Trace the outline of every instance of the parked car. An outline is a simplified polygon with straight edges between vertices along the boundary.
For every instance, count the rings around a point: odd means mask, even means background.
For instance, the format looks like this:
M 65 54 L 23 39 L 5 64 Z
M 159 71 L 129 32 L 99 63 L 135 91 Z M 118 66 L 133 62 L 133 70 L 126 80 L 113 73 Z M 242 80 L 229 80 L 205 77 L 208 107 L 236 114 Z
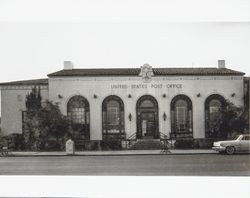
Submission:
M 220 153 L 225 153 L 230 155 L 235 153 L 238 152 L 250 152 L 250 135 L 244 134 L 240 135 L 238 135 L 235 139 L 226 141 L 222 141 L 214 142 L 213 145 L 212 149 L 219 152 Z

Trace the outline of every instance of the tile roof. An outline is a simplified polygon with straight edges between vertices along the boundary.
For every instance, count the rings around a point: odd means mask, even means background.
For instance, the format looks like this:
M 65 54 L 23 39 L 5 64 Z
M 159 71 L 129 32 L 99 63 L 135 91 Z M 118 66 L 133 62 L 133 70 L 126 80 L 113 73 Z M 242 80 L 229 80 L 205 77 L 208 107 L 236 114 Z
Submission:
M 140 72 L 140 68 L 111 68 L 107 69 L 103 68 L 98 68 L 100 69 L 80 69 L 62 70 L 49 74 L 48 73 L 48 77 L 71 76 L 138 76 Z M 154 75 L 206 75 L 244 75 L 244 73 L 226 68 L 208 68 L 205 67 L 201 68 L 153 68 Z
M 67 77 L 76 76 L 138 76 L 140 72 L 140 68 L 112 68 L 106 69 L 103 68 L 99 69 L 78 69 L 66 70 L 62 70 L 49 74 L 48 73 L 48 77 L 60 77 L 69 76 Z M 188 75 L 227 75 L 244 75 L 244 73 L 226 68 L 208 68 L 202 67 L 204 68 L 153 68 L 154 75 L 159 76 L 167 76 Z M 48 85 L 48 80 L 49 79 L 46 78 L 42 79 L 37 79 L 29 80 L 17 81 L 0 83 L 0 86 L 11 85 Z
M 10 82 L 0 83 L 0 86 L 9 85 L 48 85 L 48 80 L 47 78 L 45 79 L 36 79 L 30 80 L 16 81 Z

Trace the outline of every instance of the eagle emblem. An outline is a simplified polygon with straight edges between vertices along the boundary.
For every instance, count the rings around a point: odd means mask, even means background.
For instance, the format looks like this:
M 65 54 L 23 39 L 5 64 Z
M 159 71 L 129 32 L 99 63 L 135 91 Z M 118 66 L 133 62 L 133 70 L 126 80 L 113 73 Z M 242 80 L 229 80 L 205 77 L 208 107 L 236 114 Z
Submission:
M 151 80 L 153 75 L 154 75 L 153 73 L 152 66 L 151 66 L 148 64 L 143 64 L 145 65 L 141 66 L 141 70 L 139 76 L 142 76 L 143 81 L 146 82 L 150 82 Z

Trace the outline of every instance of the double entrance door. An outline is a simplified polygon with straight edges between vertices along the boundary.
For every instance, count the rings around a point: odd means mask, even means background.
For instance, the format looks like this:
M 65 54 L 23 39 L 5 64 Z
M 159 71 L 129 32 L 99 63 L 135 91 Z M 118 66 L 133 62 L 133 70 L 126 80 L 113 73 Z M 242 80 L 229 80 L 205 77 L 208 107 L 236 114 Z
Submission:
M 156 113 L 152 111 L 148 111 L 146 112 L 140 112 L 139 118 L 138 122 L 139 120 L 139 135 L 138 133 L 139 138 L 152 139 L 156 138 L 158 137 L 158 133 L 157 120 Z
M 137 116 L 137 138 L 142 139 L 155 139 L 159 138 L 158 115 L 158 104 L 155 98 L 149 95 L 143 95 L 137 102 L 136 108 Z
M 141 115 L 141 121 L 142 135 L 143 137 L 154 138 L 154 137 L 156 126 L 154 112 L 142 112 Z

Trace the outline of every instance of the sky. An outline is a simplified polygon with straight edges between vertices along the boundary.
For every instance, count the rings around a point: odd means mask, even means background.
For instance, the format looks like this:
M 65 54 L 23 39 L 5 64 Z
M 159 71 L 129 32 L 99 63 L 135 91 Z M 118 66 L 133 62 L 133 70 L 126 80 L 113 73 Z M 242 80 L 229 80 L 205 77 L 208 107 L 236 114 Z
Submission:
M 63 61 L 68 60 L 73 62 L 75 68 L 88 68 L 139 67 L 146 63 L 156 67 L 200 67 L 217 66 L 217 59 L 226 59 L 226 67 L 244 72 L 250 76 L 250 60 L 248 56 L 250 49 L 250 2 L 246 0 L 212 0 L 208 1 L 200 0 L 177 0 L 173 1 L 169 0 L 90 0 L 42 0 L 0 0 L 0 82 L 4 82 L 27 79 L 46 78 L 48 73 L 54 72 L 63 68 Z
M 198 1 L 194 0 L 186 1 L 139 0 L 117 1 L 110 0 L 104 1 L 97 0 L 83 1 L 74 0 L 70 1 L 62 0 L 47 1 L 27 0 L 20 1 L 10 0 L 0 0 L 0 82 L 44 78 L 50 73 L 63 69 L 63 61 L 68 60 L 72 61 L 75 68 L 104 68 L 125 67 L 138 68 L 146 63 L 156 67 L 217 67 L 217 59 L 224 59 L 228 68 L 245 72 L 249 77 L 250 73 L 250 61 L 249 57 L 250 47 L 250 2 L 245 0 L 209 1 Z
M 75 68 L 95 68 L 134 67 L 138 68 L 146 62 L 154 67 L 217 67 L 217 63 L 218 59 L 226 59 L 226 67 L 245 72 L 248 76 L 250 73 L 250 61 L 249 57 L 250 47 L 250 22 L 95 22 L 21 22 L 0 22 L 0 51 L 1 67 L 0 80 L 2 82 L 27 79 L 45 78 L 48 73 L 63 69 L 63 61 L 68 60 L 72 61 Z

